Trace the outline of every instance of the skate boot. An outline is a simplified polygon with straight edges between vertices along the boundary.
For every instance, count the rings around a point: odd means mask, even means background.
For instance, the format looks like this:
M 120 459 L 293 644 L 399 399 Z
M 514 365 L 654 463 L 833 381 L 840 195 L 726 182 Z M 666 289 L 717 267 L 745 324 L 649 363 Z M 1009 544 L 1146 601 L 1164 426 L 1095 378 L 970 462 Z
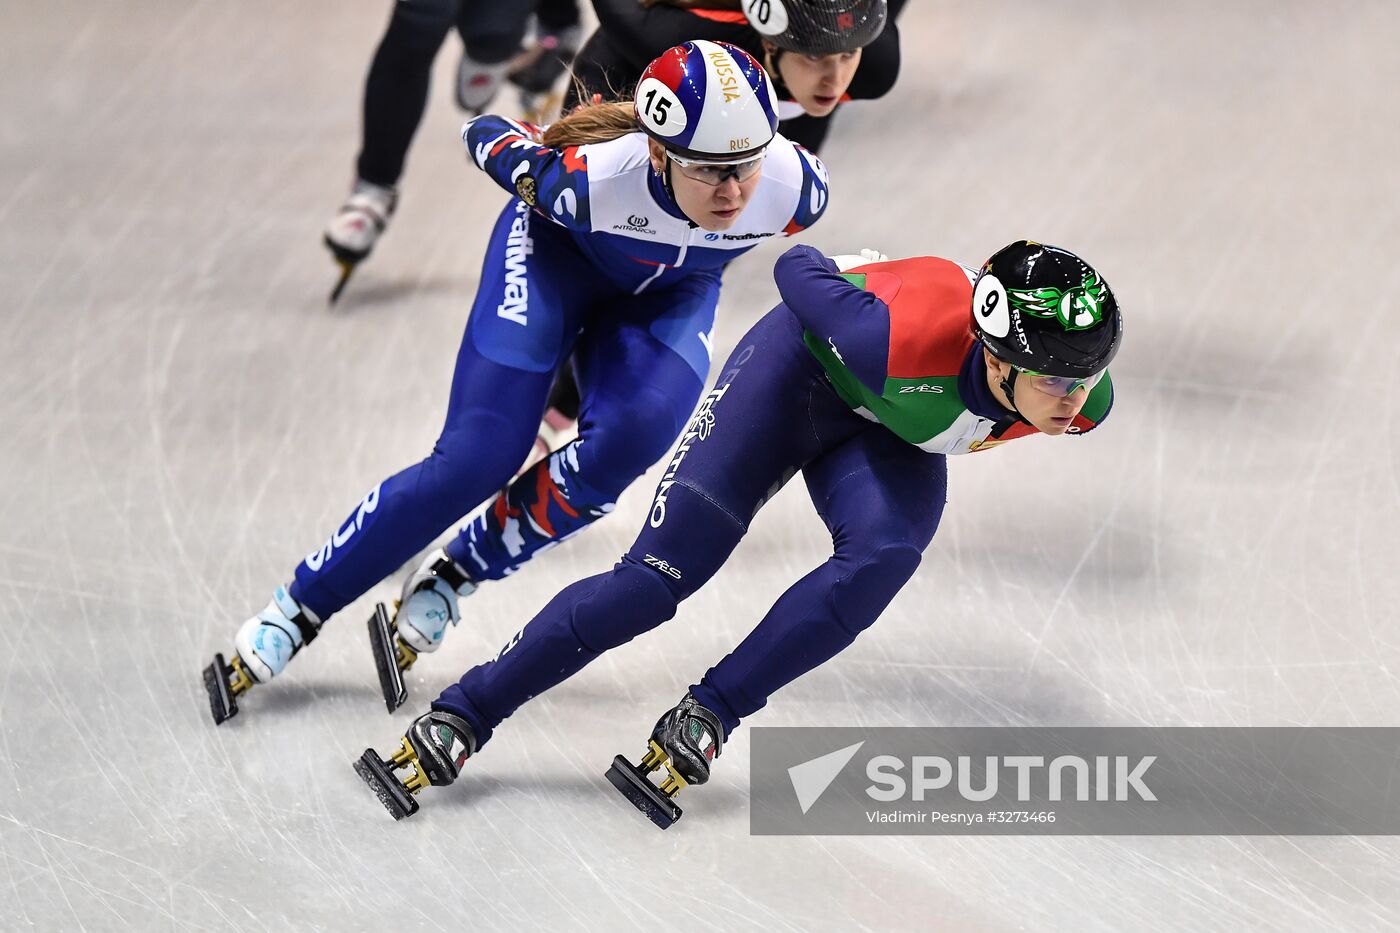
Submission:
M 354 765 L 355 770 L 376 795 L 396 821 L 410 816 L 420 808 L 414 796 L 428 786 L 447 786 L 456 779 L 463 764 L 476 750 L 476 740 L 471 728 L 462 718 L 445 712 L 433 711 L 415 719 L 400 742 L 400 748 L 387 759 L 382 758 L 370 747 Z M 410 771 L 402 780 L 396 772 L 400 770 Z
M 456 88 L 456 100 L 460 108 L 476 117 L 483 113 L 495 97 L 506 76 L 510 63 L 506 62 L 487 64 L 472 59 L 464 52 L 459 64 Z
M 369 255 L 396 208 L 397 196 L 395 189 L 376 185 L 360 179 L 355 184 L 350 195 L 326 227 L 323 240 L 332 253 L 342 272 L 330 295 L 329 304 L 335 303 L 359 263 Z
M 659 720 L 648 743 L 649 750 L 636 767 L 621 755 L 616 756 L 606 775 L 609 781 L 635 806 L 663 830 L 674 824 L 683 814 L 673 799 L 685 786 L 704 784 L 710 777 L 710 762 L 720 754 L 723 746 L 723 730 L 717 716 L 687 694 L 678 705 Z M 649 781 L 648 775 L 664 766 L 669 774 L 658 786 Z
M 568 71 L 578 49 L 582 35 L 580 27 L 572 26 L 553 32 L 540 31 L 534 44 L 512 62 L 508 73 L 509 80 L 520 90 L 520 103 L 524 119 L 528 122 L 543 124 L 550 122 L 557 116 L 564 96 L 556 87 L 560 78 Z
M 238 713 L 237 698 L 257 684 L 266 682 L 282 671 L 293 656 L 316 637 L 322 624 L 318 618 L 291 598 L 285 587 L 280 587 L 266 607 L 242 625 L 235 637 L 235 652 L 228 664 L 222 654 L 216 654 L 212 664 L 205 668 L 203 676 L 214 722 L 220 724 Z
M 457 624 L 460 618 L 458 599 L 474 592 L 476 586 L 460 565 L 440 549 L 431 553 L 405 583 L 399 600 L 395 602 L 392 614 L 386 603 L 378 603 L 368 625 L 371 646 L 382 692 L 388 712 L 393 713 L 408 698 L 402 672 L 411 668 L 420 653 L 431 653 L 441 645 L 448 626 Z

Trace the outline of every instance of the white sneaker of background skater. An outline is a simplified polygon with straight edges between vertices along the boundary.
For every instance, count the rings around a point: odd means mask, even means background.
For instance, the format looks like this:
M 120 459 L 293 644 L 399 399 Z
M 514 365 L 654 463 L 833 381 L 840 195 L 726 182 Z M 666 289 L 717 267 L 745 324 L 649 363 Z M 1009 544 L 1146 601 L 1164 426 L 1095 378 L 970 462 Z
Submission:
M 349 196 L 327 225 L 324 235 L 326 245 L 342 263 L 355 264 L 367 257 L 384 231 L 396 207 L 397 197 L 395 189 L 381 186 L 362 180 L 357 180 Z
M 458 105 L 464 110 L 475 116 L 482 114 L 495 97 L 504 81 L 510 65 L 509 61 L 491 64 L 482 63 L 474 60 L 464 53 L 459 63 L 457 76 L 456 97 Z

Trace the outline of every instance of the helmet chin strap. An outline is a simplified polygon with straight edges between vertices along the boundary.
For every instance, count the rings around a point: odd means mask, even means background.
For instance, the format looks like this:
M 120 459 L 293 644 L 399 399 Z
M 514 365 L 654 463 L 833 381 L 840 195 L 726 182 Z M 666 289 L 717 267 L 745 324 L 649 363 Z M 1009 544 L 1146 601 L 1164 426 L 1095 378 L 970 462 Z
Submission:
M 775 91 L 780 93 L 788 91 L 778 68 L 778 63 L 785 50 L 776 46 L 771 50 L 765 49 L 765 67 Z
M 665 167 L 661 175 L 663 188 L 665 192 L 672 201 L 679 209 L 679 202 L 676 197 L 673 186 L 672 179 L 672 162 L 669 157 L 665 157 Z M 690 227 L 695 228 L 699 226 L 696 223 L 686 215 Z
M 669 156 L 664 156 L 665 167 L 662 173 L 662 177 L 663 187 L 667 195 L 679 206 L 674 190 L 672 180 L 672 163 Z
M 1009 373 L 1009 378 L 1005 376 L 999 376 L 999 386 L 1005 395 L 1012 411 L 1018 420 L 1027 424 L 1031 423 L 1019 410 L 1015 400 L 1014 384 L 1018 373 L 1013 365 Z

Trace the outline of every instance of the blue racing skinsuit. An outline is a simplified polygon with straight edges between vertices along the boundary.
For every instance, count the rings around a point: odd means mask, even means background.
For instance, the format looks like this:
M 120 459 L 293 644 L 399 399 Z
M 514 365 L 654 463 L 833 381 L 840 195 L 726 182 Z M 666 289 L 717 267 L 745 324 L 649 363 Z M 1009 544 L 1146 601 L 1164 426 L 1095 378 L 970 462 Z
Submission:
M 999 404 L 988 385 L 983 353 L 971 330 L 973 273 L 947 260 L 925 257 L 861 266 L 853 276 L 838 275 L 834 264 L 808 246 L 784 253 L 774 270 L 782 301 L 742 338 L 687 429 L 660 482 L 640 535 L 613 570 L 580 580 L 561 591 L 490 660 L 471 668 L 432 704 L 469 722 L 479 748 L 520 705 L 578 672 L 597 656 L 662 624 L 721 568 L 765 502 L 798 472 L 832 537 L 832 556 L 792 585 L 735 649 L 689 687 L 694 699 L 717 715 L 727 735 L 783 686 L 835 656 L 872 625 L 912 575 L 939 525 L 946 497 L 946 456 L 984 451 L 1039 432 Z M 1104 377 L 1072 425 L 1072 436 L 1094 430 L 1112 406 L 1112 382 Z M 867 394 L 868 407 L 850 388 L 859 384 Z
M 711 334 L 723 267 L 767 237 L 795 233 L 814 223 L 827 205 L 826 171 L 815 157 L 779 136 L 770 144 L 759 184 L 731 229 L 719 234 L 697 228 L 681 213 L 648 162 L 646 137 L 638 132 L 609 142 L 554 150 L 530 139 L 536 128 L 488 114 L 465 124 L 462 138 L 475 164 L 516 196 L 501 212 L 490 239 L 475 300 L 459 350 L 444 428 L 429 456 L 375 486 L 327 540 L 297 567 L 290 595 L 323 620 L 360 596 L 494 493 L 497 501 L 448 544 L 447 552 L 477 581 L 509 575 L 543 547 L 572 534 L 611 509 L 619 493 L 667 451 L 695 407 L 708 372 Z M 581 392 L 579 437 L 505 487 L 532 447 L 555 370 L 573 353 Z

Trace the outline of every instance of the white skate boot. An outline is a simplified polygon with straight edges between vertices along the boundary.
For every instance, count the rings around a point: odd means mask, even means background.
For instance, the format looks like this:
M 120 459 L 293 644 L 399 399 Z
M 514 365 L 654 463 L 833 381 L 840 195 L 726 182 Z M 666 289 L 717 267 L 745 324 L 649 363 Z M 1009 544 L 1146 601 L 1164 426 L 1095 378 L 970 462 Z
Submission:
M 456 99 L 459 106 L 465 111 L 475 116 L 483 113 L 495 97 L 505 79 L 510 62 L 487 64 L 476 61 L 464 53 L 459 63 L 456 88 Z
M 367 257 L 384 231 L 396 207 L 397 197 L 395 189 L 381 186 L 362 180 L 357 180 L 349 196 L 328 224 L 324 233 L 324 240 L 341 269 L 341 275 L 330 297 L 330 304 L 335 302 L 357 265 Z
M 419 654 L 435 652 L 443 641 L 447 628 L 460 620 L 459 599 L 473 593 L 477 586 L 460 565 L 440 549 L 429 554 L 418 568 L 405 582 L 396 610 L 392 615 L 384 603 L 377 604 L 374 616 L 369 621 L 370 641 L 386 706 L 391 713 L 405 701 L 407 695 L 402 672 L 412 666 Z
M 204 679 L 214 719 L 217 725 L 238 713 L 237 698 L 256 684 L 267 682 L 281 672 L 293 656 L 317 636 L 321 623 L 314 613 L 298 604 L 289 594 L 286 587 L 279 587 L 266 607 L 242 625 L 235 637 L 235 652 L 230 663 L 225 663 L 223 654 L 216 654 L 213 663 L 204 670 Z

